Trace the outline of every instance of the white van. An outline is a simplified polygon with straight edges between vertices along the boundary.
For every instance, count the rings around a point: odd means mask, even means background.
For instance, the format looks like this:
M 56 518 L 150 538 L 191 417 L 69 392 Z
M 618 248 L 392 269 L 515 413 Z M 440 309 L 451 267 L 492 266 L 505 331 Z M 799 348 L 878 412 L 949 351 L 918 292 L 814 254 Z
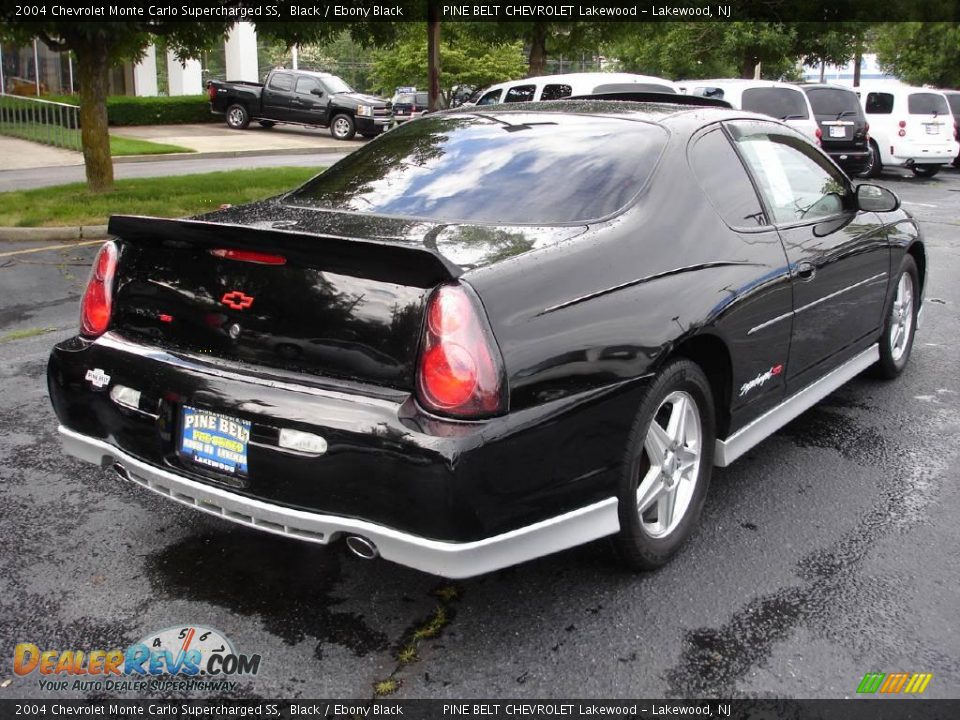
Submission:
M 679 81 L 689 95 L 725 100 L 737 109 L 764 114 L 778 119 L 793 127 L 819 145 L 818 124 L 806 94 L 795 85 L 774 81 L 742 79 L 711 79 L 709 80 L 691 80 Z
M 464 103 L 465 106 L 479 106 L 496 104 L 561 99 L 567 97 L 608 92 L 645 92 L 678 94 L 678 89 L 674 82 L 657 77 L 624 73 L 571 73 L 527 78 L 493 85 L 481 92 L 475 101 Z
M 872 164 L 864 174 L 868 177 L 877 177 L 885 164 L 910 168 L 915 175 L 929 177 L 937 173 L 944 164 L 951 163 L 958 154 L 959 145 L 955 138 L 954 118 L 944 92 L 927 88 L 886 84 L 881 86 L 862 86 L 858 91 L 869 126 Z

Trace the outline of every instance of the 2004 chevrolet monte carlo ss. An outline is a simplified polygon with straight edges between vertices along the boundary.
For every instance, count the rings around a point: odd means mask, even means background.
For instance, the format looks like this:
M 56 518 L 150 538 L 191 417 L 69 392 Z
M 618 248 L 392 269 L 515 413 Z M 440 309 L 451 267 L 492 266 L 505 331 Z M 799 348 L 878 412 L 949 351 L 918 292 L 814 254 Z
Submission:
M 610 535 L 628 566 L 644 570 L 664 564 L 694 530 L 714 466 L 725 466 L 804 410 L 868 367 L 890 379 L 902 371 L 909 358 L 924 286 L 926 257 L 918 227 L 891 192 L 873 185 L 855 186 L 819 149 L 786 125 L 748 113 L 694 104 L 587 99 L 445 112 L 408 123 L 361 148 L 290 194 L 188 220 L 114 216 L 82 301 L 80 334 L 54 347 L 48 367 L 49 388 L 66 450 L 177 502 L 250 527 L 324 545 L 344 540 L 357 556 L 377 556 L 438 575 L 467 578 Z

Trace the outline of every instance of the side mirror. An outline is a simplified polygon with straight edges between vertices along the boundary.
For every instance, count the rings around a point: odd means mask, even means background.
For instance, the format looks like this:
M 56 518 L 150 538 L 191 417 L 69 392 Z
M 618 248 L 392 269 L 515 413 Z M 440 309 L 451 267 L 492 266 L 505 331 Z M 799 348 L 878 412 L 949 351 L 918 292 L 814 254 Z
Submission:
M 322 97 L 324 93 L 324 91 L 319 88 L 314 87 L 310 92 L 318 97 Z
M 864 211 L 881 212 L 890 212 L 900 208 L 900 200 L 893 192 L 880 186 L 869 184 L 860 184 L 856 189 L 856 195 L 859 209 Z

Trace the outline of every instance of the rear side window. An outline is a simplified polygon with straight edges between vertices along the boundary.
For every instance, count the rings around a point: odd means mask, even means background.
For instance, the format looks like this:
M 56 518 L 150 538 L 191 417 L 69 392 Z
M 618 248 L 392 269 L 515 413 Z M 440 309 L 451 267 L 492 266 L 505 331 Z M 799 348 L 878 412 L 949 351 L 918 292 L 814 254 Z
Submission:
M 860 115 L 861 111 L 859 100 L 855 93 L 841 89 L 827 88 L 814 88 L 807 91 L 807 95 L 815 114 L 833 116 L 838 118 L 844 116 L 854 117 Z
M 540 99 L 545 101 L 550 100 L 555 100 L 572 96 L 572 87 L 567 84 L 549 84 L 544 86 Z
M 952 94 L 947 95 L 947 100 L 953 114 L 957 120 L 960 120 L 960 94 Z
M 423 218 L 431 221 L 545 225 L 588 221 L 611 215 L 631 202 L 647 182 L 667 141 L 667 132 L 659 125 L 620 119 L 557 113 L 498 112 L 494 110 L 477 115 L 428 115 L 414 123 L 406 123 L 352 153 L 284 199 L 291 205 L 381 215 Z M 563 182 L 544 182 L 545 173 L 555 172 L 563 167 Z
M 271 78 L 269 84 L 270 89 L 286 91 L 292 90 L 294 85 L 293 76 L 289 74 L 275 73 Z
M 769 225 L 755 190 L 739 158 L 722 130 L 718 128 L 707 133 L 697 140 L 691 152 L 691 163 L 698 180 L 711 203 L 727 225 L 731 227 L 747 228 Z
M 503 102 L 505 103 L 528 102 L 533 100 L 536 88 L 536 85 L 523 85 L 521 86 L 515 86 L 508 89 Z
M 939 94 L 931 93 L 911 93 L 908 97 L 908 112 L 911 114 L 917 114 L 928 115 L 933 114 L 944 115 L 949 113 L 949 109 L 945 98 Z
M 809 114 L 803 93 L 799 91 L 786 88 L 769 87 L 771 88 L 751 88 L 744 91 L 742 97 L 742 110 L 760 113 L 783 120 L 792 119 L 809 119 Z
M 893 113 L 894 97 L 892 93 L 872 92 L 867 95 L 865 106 L 865 112 L 869 114 L 889 114 Z

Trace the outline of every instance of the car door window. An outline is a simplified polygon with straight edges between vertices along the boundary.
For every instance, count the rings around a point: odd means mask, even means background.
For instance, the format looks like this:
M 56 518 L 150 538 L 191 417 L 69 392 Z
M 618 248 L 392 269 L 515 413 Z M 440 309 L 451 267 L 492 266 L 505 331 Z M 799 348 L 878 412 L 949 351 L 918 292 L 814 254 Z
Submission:
M 734 228 L 752 228 L 769 225 L 753 185 L 742 163 L 722 130 L 718 127 L 697 139 L 691 150 L 690 158 L 693 169 L 710 202 L 727 224 Z
M 477 101 L 476 105 L 480 106 L 487 105 L 498 104 L 502 93 L 502 89 L 496 89 L 485 94 Z
M 572 87 L 567 84 L 548 84 L 544 86 L 540 99 L 546 101 L 551 100 L 555 100 L 572 96 Z
M 892 93 L 871 92 L 866 96 L 865 109 L 866 113 L 873 114 L 889 114 L 893 113 L 894 97 Z
M 269 84 L 269 88 L 273 90 L 288 91 L 293 90 L 293 75 L 282 73 L 276 73 L 271 76 Z
M 315 89 L 323 90 L 319 82 L 313 78 L 307 77 L 298 77 L 296 82 L 295 93 L 309 95 Z
M 533 100 L 536 88 L 536 85 L 522 85 L 509 88 L 503 102 L 505 103 L 528 102 Z
M 852 192 L 844 176 L 801 137 L 786 134 L 778 128 L 770 129 L 758 124 L 731 124 L 731 131 L 739 151 L 764 197 L 775 224 L 789 224 L 814 221 L 840 213 L 851 207 Z

